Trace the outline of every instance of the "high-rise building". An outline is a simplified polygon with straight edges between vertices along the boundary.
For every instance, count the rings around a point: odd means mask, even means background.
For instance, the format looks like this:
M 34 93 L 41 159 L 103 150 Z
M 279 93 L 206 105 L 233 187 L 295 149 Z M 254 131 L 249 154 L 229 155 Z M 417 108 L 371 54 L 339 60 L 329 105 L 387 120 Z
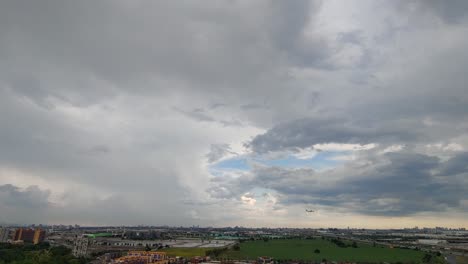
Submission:
M 0 228 L 0 243 L 4 243 L 8 241 L 10 237 L 10 229 L 6 228 Z
M 89 239 L 88 239 L 87 235 L 80 235 L 78 236 L 77 236 L 74 242 L 73 252 L 72 250 L 72 252 L 75 257 L 80 257 L 87 256 L 88 252 Z
M 36 229 L 34 234 L 33 243 L 36 244 L 37 244 L 44 241 L 45 237 L 45 231 L 42 229 Z
M 18 228 L 15 232 L 13 241 L 21 241 L 30 243 L 37 244 L 41 242 L 45 239 L 45 231 L 39 228 L 34 230 L 35 229 Z

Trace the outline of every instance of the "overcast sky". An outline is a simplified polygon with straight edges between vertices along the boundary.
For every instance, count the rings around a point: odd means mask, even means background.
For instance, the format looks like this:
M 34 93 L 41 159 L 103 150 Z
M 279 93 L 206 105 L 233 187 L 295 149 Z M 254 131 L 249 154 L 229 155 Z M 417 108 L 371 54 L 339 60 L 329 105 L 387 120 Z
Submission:
M 97 225 L 189 225 L 220 226 L 359 227 L 468 226 L 468 0 L 443 1 L 249 1 L 37 0 L 2 0 L 0 4 L 0 223 L 33 223 Z

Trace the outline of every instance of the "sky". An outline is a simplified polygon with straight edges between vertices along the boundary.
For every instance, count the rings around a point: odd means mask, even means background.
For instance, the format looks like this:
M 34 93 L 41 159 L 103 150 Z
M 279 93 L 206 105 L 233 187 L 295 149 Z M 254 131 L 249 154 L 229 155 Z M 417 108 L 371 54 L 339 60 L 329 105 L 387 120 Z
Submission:
M 0 4 L 0 224 L 34 224 L 218 226 L 273 227 L 333 227 L 388 228 L 427 226 L 468 227 L 468 2 L 463 0 L 356 1 L 262 1 L 232 0 L 216 1 L 83 0 L 2 0 Z

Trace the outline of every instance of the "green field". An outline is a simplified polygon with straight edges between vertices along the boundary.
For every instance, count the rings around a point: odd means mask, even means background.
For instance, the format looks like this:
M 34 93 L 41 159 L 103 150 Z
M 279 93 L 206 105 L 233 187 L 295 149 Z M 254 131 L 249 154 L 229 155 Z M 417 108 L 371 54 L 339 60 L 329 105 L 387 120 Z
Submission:
M 206 251 L 212 249 L 210 248 L 167 248 L 165 249 L 160 250 L 168 253 L 167 254 L 167 255 L 173 257 L 179 256 L 182 257 L 188 258 L 198 256 L 205 256 L 205 253 Z
M 373 263 L 386 262 L 393 263 L 397 262 L 408 263 L 412 262 L 417 263 L 421 262 L 424 253 L 416 250 L 376 247 L 366 244 L 358 244 L 358 248 L 349 247 L 343 248 L 337 246 L 328 240 L 316 239 L 307 240 L 305 239 L 290 239 L 286 240 L 269 240 L 267 243 L 262 240 L 244 242 L 240 244 L 240 250 L 238 251 L 231 249 L 219 257 L 234 259 L 254 259 L 260 256 L 268 256 L 278 260 L 292 259 L 297 260 L 315 260 L 319 261 L 323 259 L 330 261 L 344 261 L 367 262 L 375 262 Z M 314 253 L 314 249 L 319 249 L 320 253 Z

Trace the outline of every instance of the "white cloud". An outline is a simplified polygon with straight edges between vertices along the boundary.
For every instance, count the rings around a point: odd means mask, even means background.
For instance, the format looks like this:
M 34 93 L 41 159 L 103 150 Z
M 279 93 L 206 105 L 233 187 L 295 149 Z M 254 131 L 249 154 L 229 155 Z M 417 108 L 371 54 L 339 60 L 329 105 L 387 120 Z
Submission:
M 352 151 L 367 150 L 375 148 L 378 145 L 373 143 L 361 145 L 359 144 L 350 144 L 330 143 L 325 143 L 321 144 L 316 144 L 312 147 L 317 150 L 330 151 Z
M 254 206 L 255 205 L 257 201 L 252 195 L 253 194 L 247 193 L 241 196 L 241 200 L 242 202 L 251 206 Z

